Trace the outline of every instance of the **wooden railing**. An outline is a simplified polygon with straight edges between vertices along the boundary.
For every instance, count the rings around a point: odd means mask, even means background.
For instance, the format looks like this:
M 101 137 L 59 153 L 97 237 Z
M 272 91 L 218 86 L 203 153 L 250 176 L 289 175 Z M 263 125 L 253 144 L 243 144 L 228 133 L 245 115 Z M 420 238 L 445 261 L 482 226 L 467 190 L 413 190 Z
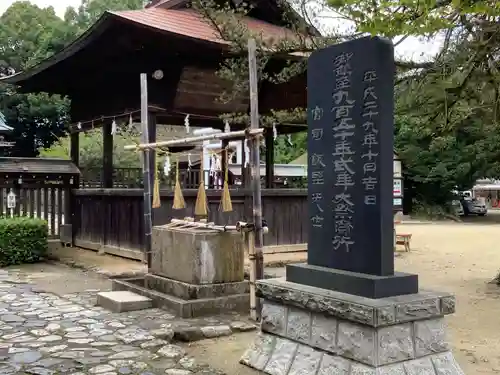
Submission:
M 34 217 L 46 220 L 48 224 L 48 235 L 51 239 L 59 237 L 61 227 L 64 223 L 64 210 L 65 194 L 67 194 L 68 188 L 62 185 L 40 184 L 41 185 L 24 186 L 20 188 L 15 188 L 8 186 L 0 186 L 0 216 L 19 216 Z M 7 207 L 7 196 L 12 189 L 16 197 L 15 207 L 11 209 Z
M 143 176 L 141 168 L 114 168 L 113 173 L 113 188 L 143 188 Z M 102 168 L 81 168 L 82 175 L 80 179 L 80 187 L 85 188 L 102 188 Z M 184 169 L 180 171 L 180 181 L 182 189 L 197 189 L 200 182 L 200 171 Z M 306 178 L 296 177 L 292 178 L 288 177 L 285 184 L 284 178 L 276 178 L 273 188 L 306 188 Z M 220 172 L 213 174 L 206 170 L 204 172 L 204 180 L 208 188 L 213 189 L 223 189 L 224 174 Z M 173 189 L 175 185 L 175 174 L 171 173 L 168 177 L 164 175 L 163 170 L 158 170 L 161 189 Z M 230 182 L 231 188 L 238 188 L 239 185 L 236 178 L 232 178 Z M 264 188 L 264 178 L 261 178 L 262 185 Z

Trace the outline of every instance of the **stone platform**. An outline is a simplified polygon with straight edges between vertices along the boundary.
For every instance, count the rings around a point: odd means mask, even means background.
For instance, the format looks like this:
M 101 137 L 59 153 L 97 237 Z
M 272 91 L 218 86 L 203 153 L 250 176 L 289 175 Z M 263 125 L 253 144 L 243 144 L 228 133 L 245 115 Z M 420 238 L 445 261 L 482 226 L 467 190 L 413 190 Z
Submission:
M 233 283 L 197 285 L 185 283 L 150 274 L 147 274 L 143 277 L 124 279 L 116 279 L 112 280 L 112 291 L 129 291 L 151 299 L 154 307 L 167 309 L 182 318 L 193 318 L 224 313 L 229 311 L 242 312 L 248 312 L 249 308 L 249 283 L 246 281 Z
M 244 249 L 242 236 L 238 233 L 221 232 L 204 228 L 165 225 L 167 226 L 154 226 L 152 233 L 152 261 L 148 273 L 142 277 L 113 280 L 112 287 L 113 291 L 129 291 L 151 299 L 154 307 L 165 308 L 184 318 L 200 317 L 230 312 L 248 312 L 250 303 L 249 284 L 244 278 Z
M 141 295 L 136 294 L 129 291 L 113 291 L 111 292 L 101 292 L 97 294 L 97 305 L 117 313 L 134 311 L 148 309 L 152 307 L 152 301 L 148 298 Z
M 444 316 L 455 312 L 455 300 L 452 295 L 432 292 L 422 292 L 417 294 L 377 299 L 371 299 L 288 282 L 283 279 L 271 279 L 257 282 L 258 295 L 264 299 L 262 315 L 261 333 L 241 359 L 242 363 L 271 375 L 296 375 L 300 374 L 339 375 L 454 375 L 463 374 L 446 342 Z

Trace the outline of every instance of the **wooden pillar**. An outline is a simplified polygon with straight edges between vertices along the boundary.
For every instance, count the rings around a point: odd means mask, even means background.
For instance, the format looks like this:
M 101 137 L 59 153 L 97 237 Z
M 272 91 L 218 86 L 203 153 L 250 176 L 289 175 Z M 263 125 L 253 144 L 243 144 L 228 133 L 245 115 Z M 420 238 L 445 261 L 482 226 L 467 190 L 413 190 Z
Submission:
M 80 143 L 80 133 L 76 132 L 78 133 L 71 133 L 70 138 L 70 157 L 72 162 L 78 167 L 79 165 L 79 159 L 80 149 L 79 151 Z
M 266 149 L 265 158 L 265 168 L 266 172 L 265 185 L 266 188 L 270 189 L 274 187 L 274 164 L 275 160 L 274 143 L 274 138 L 273 129 L 268 127 L 265 132 L 265 145 Z
M 79 232 L 80 226 L 80 208 L 73 190 L 80 188 L 80 175 L 75 175 L 70 178 L 65 187 L 64 204 L 64 225 L 70 224 L 72 236 L 71 245 L 73 245 L 75 237 Z M 70 156 L 71 160 L 76 167 L 79 167 L 80 145 L 80 132 L 70 133 Z
M 103 158 L 102 173 L 101 180 L 103 188 L 113 188 L 113 135 L 111 134 L 112 126 L 111 122 L 107 122 L 102 126 L 103 138 Z

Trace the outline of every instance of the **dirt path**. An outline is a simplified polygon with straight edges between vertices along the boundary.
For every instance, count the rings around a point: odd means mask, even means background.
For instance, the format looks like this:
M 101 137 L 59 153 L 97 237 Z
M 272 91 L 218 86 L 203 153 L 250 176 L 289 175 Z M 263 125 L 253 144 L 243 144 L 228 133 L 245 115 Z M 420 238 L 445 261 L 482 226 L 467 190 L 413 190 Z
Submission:
M 490 283 L 500 268 L 500 246 L 498 245 L 499 225 L 483 224 L 457 224 L 416 225 L 406 226 L 398 230 L 413 233 L 413 251 L 397 258 L 396 265 L 398 270 L 420 274 L 420 284 L 422 288 L 446 291 L 454 293 L 457 299 L 457 313 L 447 318 L 449 328 L 449 338 L 458 360 L 467 374 L 500 374 L 500 354 L 498 350 L 500 346 L 500 288 Z
M 411 253 L 398 253 L 395 264 L 398 270 L 419 274 L 421 288 L 452 292 L 457 296 L 457 313 L 447 318 L 450 340 L 457 358 L 466 374 L 500 374 L 500 288 L 490 283 L 500 268 L 500 247 L 497 239 L 500 235 L 500 214 L 492 214 L 483 219 L 473 218 L 466 223 L 405 224 L 398 227 L 398 232 L 413 233 Z M 208 340 L 190 345 L 187 350 L 198 359 L 233 375 L 255 375 L 256 372 L 238 364 L 239 359 L 252 340 L 254 333 L 249 333 L 216 340 Z M 40 284 L 56 293 L 66 284 L 65 290 L 73 284 L 75 289 L 82 288 L 80 281 L 85 278 L 87 284 L 84 289 L 107 287 L 106 281 L 78 270 L 71 270 L 64 276 L 57 276 L 56 270 L 47 266 L 42 270 L 36 268 L 40 275 Z M 103 257 L 81 249 L 78 254 L 80 260 L 90 264 L 100 260 L 100 268 L 109 269 L 113 272 L 128 271 L 139 271 L 144 267 L 138 262 L 123 261 L 118 258 Z M 269 269 L 265 272 L 273 270 L 278 277 L 284 275 L 284 269 Z

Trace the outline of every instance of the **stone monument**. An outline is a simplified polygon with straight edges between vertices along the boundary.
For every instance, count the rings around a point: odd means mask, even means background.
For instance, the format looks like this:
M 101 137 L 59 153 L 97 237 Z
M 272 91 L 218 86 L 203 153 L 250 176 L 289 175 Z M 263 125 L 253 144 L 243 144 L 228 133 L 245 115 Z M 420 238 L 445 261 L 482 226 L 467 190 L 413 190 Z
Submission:
M 456 299 L 450 294 L 418 290 L 418 275 L 394 272 L 393 215 L 393 104 L 395 67 L 393 43 L 377 37 L 366 37 L 313 52 L 308 62 L 308 181 L 310 221 L 308 247 L 308 264 L 287 265 L 286 279 L 261 280 L 257 284 L 257 293 L 263 300 L 261 332 L 240 362 L 271 375 L 313 374 L 324 375 L 446 375 L 463 374 L 445 340 L 444 316 L 454 312 Z

